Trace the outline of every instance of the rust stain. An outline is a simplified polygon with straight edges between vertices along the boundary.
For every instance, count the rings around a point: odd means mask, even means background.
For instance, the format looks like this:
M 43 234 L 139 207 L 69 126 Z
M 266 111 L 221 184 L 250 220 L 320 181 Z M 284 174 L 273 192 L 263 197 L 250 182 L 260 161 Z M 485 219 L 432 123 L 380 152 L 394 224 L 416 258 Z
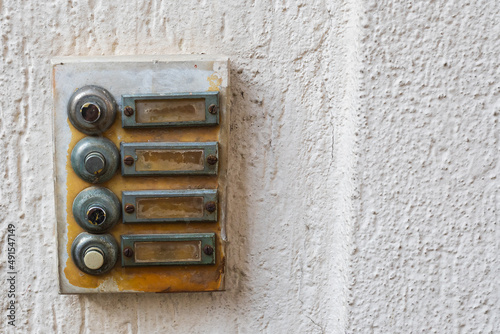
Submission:
M 209 82 L 209 86 L 208 91 L 218 91 L 220 90 L 220 86 L 222 83 L 222 78 L 219 78 L 216 73 L 214 73 L 207 78 L 207 79 Z
M 119 291 L 161 292 L 214 291 L 222 289 L 221 265 L 223 272 L 224 262 L 224 250 L 220 238 L 220 222 L 214 223 L 129 224 L 124 225 L 121 220 L 109 231 L 119 243 L 122 234 L 135 234 L 209 232 L 214 232 L 218 235 L 216 244 L 217 254 L 215 265 L 186 266 L 178 266 L 122 268 L 120 258 L 113 270 L 106 275 L 94 276 L 83 273 L 74 264 L 70 256 L 63 271 L 70 284 L 84 288 L 97 288 L 105 282 L 114 281 Z M 119 112 L 112 128 L 105 132 L 104 136 L 112 141 L 119 147 L 120 141 L 180 141 L 219 141 L 219 127 L 193 128 L 178 128 L 165 130 L 157 129 L 142 129 L 126 130 L 121 127 L 121 118 Z M 121 199 L 121 190 L 135 190 L 217 188 L 218 181 L 216 176 L 139 177 L 122 177 L 119 170 L 116 175 L 109 181 L 100 185 L 109 188 Z M 84 189 L 92 185 L 80 179 L 74 172 L 71 166 L 70 155 L 73 148 L 85 135 L 74 128 L 68 120 L 72 135 L 67 155 L 67 203 L 66 212 L 68 240 L 66 247 L 68 254 L 70 254 L 71 245 L 76 236 L 84 230 L 75 221 L 72 212 L 72 203 L 77 194 Z M 214 74 L 208 78 L 216 91 L 222 80 Z

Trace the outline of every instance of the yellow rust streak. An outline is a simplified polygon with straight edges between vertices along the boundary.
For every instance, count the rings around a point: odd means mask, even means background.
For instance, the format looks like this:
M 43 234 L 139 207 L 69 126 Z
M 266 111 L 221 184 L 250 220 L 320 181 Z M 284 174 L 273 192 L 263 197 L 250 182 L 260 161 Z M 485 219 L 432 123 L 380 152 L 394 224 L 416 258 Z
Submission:
M 124 224 L 120 221 L 110 232 L 119 243 L 122 234 L 186 233 L 215 232 L 217 236 L 216 247 L 218 251 L 215 265 L 122 268 L 120 258 L 111 273 L 100 276 L 87 275 L 77 268 L 70 257 L 67 262 L 64 271 L 66 277 L 72 285 L 85 288 L 98 288 L 103 282 L 112 278 L 120 291 L 157 292 L 200 291 L 212 291 L 220 289 L 223 271 L 224 257 L 220 237 L 220 223 L 179 223 L 157 224 Z M 218 141 L 219 127 L 180 128 L 162 129 L 137 129 L 123 130 L 119 112 L 114 124 L 104 135 L 115 143 L 119 147 L 120 141 L 132 142 L 151 141 L 165 141 L 180 142 L 195 141 L 199 142 L 212 141 Z M 138 177 L 123 178 L 119 170 L 112 179 L 101 185 L 110 189 L 121 199 L 121 191 L 126 190 L 187 189 L 217 189 L 217 176 Z M 67 121 L 73 135 L 68 150 L 66 167 L 67 173 L 67 218 L 68 238 L 67 251 L 70 255 L 71 245 L 76 236 L 83 231 L 78 225 L 73 217 L 72 210 L 72 203 L 78 192 L 92 185 L 80 179 L 74 172 L 71 166 L 70 157 L 71 151 L 77 142 L 86 136 L 76 129 Z M 222 80 L 215 75 L 209 77 L 211 88 L 218 88 Z
M 216 73 L 214 73 L 207 78 L 207 79 L 209 82 L 209 86 L 210 84 L 208 91 L 219 91 L 219 88 L 222 83 L 222 78 L 219 78 Z

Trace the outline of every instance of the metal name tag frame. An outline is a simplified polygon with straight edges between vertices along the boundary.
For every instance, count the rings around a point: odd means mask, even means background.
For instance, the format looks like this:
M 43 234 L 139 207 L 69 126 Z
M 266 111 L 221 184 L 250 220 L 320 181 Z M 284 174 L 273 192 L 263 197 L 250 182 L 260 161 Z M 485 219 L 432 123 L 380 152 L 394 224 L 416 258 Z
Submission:
M 122 142 L 120 145 L 122 161 L 121 162 L 121 171 L 123 176 L 160 176 L 183 175 L 216 175 L 218 168 L 218 142 L 212 142 L 155 142 L 133 143 L 126 143 Z M 138 158 L 136 150 L 144 150 L 159 151 L 163 150 L 168 151 L 176 150 L 180 151 L 185 150 L 203 150 L 204 154 L 203 161 L 204 166 L 202 170 L 167 170 L 137 171 L 136 168 L 136 163 Z M 130 160 L 131 164 L 127 164 L 130 157 L 134 160 Z
M 152 94 L 122 95 L 122 128 L 140 128 L 163 127 L 201 126 L 209 126 L 219 124 L 219 92 L 213 92 L 181 93 Z M 205 99 L 205 120 L 193 121 L 183 121 L 140 123 L 136 121 L 136 101 L 138 100 L 142 101 L 167 100 L 180 100 L 183 99 Z
M 182 222 L 216 222 L 218 217 L 217 212 L 218 201 L 217 200 L 217 189 L 201 189 L 199 190 L 156 190 L 134 191 L 122 191 L 122 215 L 124 224 L 135 223 L 159 223 Z M 156 198 L 160 199 L 165 198 L 178 198 L 181 197 L 188 198 L 203 197 L 203 202 L 202 207 L 203 213 L 202 217 L 194 217 L 184 218 L 174 217 L 152 218 L 140 218 L 136 216 L 139 210 L 137 203 L 137 200 L 143 198 Z M 134 210 L 127 210 L 131 204 L 134 208 Z M 126 211 L 133 211 L 129 213 Z
M 127 254 L 126 248 L 129 251 L 130 257 L 122 256 L 122 267 L 151 266 L 184 265 L 207 265 L 215 263 L 215 233 L 191 233 L 187 234 L 162 234 L 140 235 L 121 235 L 121 254 Z M 135 255 L 136 251 L 135 246 L 135 242 L 166 242 L 201 241 L 200 254 L 200 261 L 165 261 L 137 262 L 135 259 Z

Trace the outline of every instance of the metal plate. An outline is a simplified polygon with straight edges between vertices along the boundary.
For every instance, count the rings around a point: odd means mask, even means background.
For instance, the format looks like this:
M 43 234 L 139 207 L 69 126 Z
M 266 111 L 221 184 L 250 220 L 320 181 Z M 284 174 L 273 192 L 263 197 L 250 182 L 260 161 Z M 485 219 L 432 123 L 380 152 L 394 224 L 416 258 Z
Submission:
M 166 293 L 225 290 L 226 266 L 227 260 L 225 251 L 227 236 L 226 229 L 227 215 L 225 211 L 228 205 L 227 180 L 230 114 L 229 64 L 227 58 L 201 55 L 185 55 L 163 56 L 149 56 L 101 57 L 83 58 L 79 57 L 59 58 L 52 62 L 54 98 L 54 166 L 56 219 L 59 289 L 60 293 L 68 294 L 99 293 Z M 72 204 L 79 193 L 89 187 L 89 183 L 82 180 L 72 169 L 70 155 L 76 144 L 86 136 L 69 122 L 67 112 L 68 102 L 75 90 L 88 85 L 94 85 L 105 88 L 117 102 L 117 117 L 111 127 L 99 136 L 110 139 L 120 152 L 120 142 L 138 143 L 157 142 L 175 143 L 186 142 L 219 142 L 217 175 L 183 175 L 150 177 L 126 176 L 116 173 L 103 185 L 121 198 L 122 192 L 144 190 L 217 189 L 217 210 L 218 220 L 214 222 L 129 224 L 117 223 L 108 232 L 116 239 L 119 252 L 121 235 L 158 234 L 215 233 L 215 265 L 191 265 L 123 267 L 118 263 L 108 273 L 101 275 L 91 275 L 84 273 L 75 265 L 70 253 L 72 243 L 83 230 L 73 217 Z M 219 92 L 219 125 L 206 126 L 123 128 L 121 119 L 123 106 L 121 96 L 128 94 L 152 94 L 159 93 Z
M 139 235 L 121 235 L 121 248 L 122 254 L 129 254 L 129 256 L 122 255 L 122 267 L 148 266 L 195 265 L 207 265 L 215 263 L 215 233 L 190 233 L 188 234 L 161 234 Z M 192 257 L 187 256 L 190 252 Z M 146 247 L 150 247 L 149 252 Z M 150 253 L 151 257 L 147 258 Z M 160 260 L 163 255 L 164 259 Z
M 200 190 L 157 190 L 135 191 L 122 191 L 122 200 L 123 223 L 150 223 L 189 222 L 217 222 L 217 189 L 202 189 Z M 134 205 L 133 212 L 127 213 L 126 206 Z
M 122 95 L 122 124 L 123 128 L 166 127 L 195 126 L 209 126 L 219 124 L 219 92 L 199 92 L 197 93 L 184 93 L 154 94 Z M 142 109 L 138 104 L 152 102 L 153 107 L 147 110 L 148 114 L 156 115 L 156 118 L 164 118 L 164 121 L 156 121 L 154 119 L 144 120 L 149 117 L 143 114 L 147 111 Z M 196 99 L 205 104 L 201 113 L 201 117 L 193 117 L 197 108 L 193 103 Z M 176 115 L 176 117 L 168 116 L 170 115 Z M 126 112 L 127 107 L 129 112 Z
M 174 143 L 160 142 L 128 143 L 121 142 L 121 171 L 123 176 L 153 176 L 176 175 L 216 175 L 218 167 L 218 142 L 178 142 Z M 126 164 L 125 160 L 130 158 L 134 159 L 130 165 Z M 216 163 L 209 164 L 210 159 Z

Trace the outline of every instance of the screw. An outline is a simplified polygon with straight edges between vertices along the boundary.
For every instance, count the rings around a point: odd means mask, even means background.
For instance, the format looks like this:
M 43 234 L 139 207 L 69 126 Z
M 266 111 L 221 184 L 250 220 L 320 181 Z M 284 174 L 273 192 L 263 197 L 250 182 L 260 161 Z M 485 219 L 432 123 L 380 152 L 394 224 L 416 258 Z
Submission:
M 128 106 L 127 105 L 124 109 L 124 114 L 127 116 L 132 116 L 134 113 L 134 111 L 132 107 Z
M 207 202 L 205 205 L 205 210 L 211 213 L 212 213 L 216 210 L 216 206 L 215 202 Z
M 215 155 L 209 155 L 207 158 L 207 160 L 208 164 L 213 165 L 215 165 L 217 163 L 218 159 Z
M 124 160 L 124 164 L 130 166 L 134 163 L 134 158 L 131 156 L 125 156 L 123 162 Z
M 130 247 L 126 247 L 123 251 L 123 255 L 127 257 L 131 257 L 133 255 L 133 251 Z
M 209 245 L 205 245 L 203 249 L 204 253 L 207 255 L 212 255 L 214 251 L 214 249 Z
M 130 204 L 126 204 L 124 209 L 126 213 L 132 214 L 135 210 L 135 209 L 134 205 Z
M 216 114 L 218 110 L 218 107 L 215 105 L 213 104 L 209 106 L 208 109 L 209 113 L 214 114 Z

